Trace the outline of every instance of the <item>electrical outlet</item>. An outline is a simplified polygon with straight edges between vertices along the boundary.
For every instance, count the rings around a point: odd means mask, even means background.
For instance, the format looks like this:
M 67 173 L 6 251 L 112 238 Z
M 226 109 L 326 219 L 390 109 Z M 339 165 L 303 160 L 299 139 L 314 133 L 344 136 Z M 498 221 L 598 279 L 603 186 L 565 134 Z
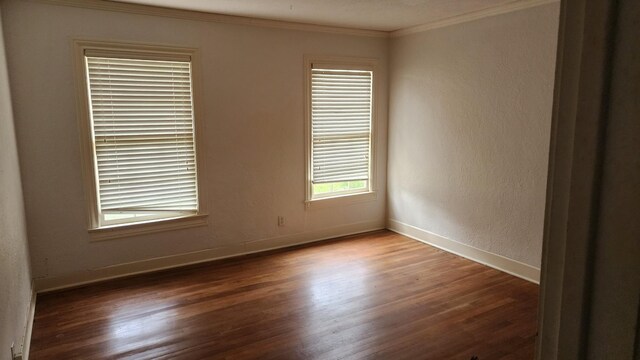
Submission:
M 14 360 L 23 360 L 23 358 L 22 353 L 16 353 L 15 347 L 15 343 L 12 343 L 11 346 L 11 359 Z
M 285 218 L 282 216 L 278 216 L 278 226 L 281 227 L 285 225 Z

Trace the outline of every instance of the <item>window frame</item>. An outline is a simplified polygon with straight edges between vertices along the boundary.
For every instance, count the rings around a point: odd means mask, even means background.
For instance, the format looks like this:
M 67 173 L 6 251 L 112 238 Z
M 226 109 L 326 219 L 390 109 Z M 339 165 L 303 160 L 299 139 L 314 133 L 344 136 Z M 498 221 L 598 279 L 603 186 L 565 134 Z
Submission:
M 88 231 L 91 242 L 177 229 L 207 225 L 207 218 L 204 173 L 206 175 L 202 144 L 203 124 L 199 98 L 200 88 L 200 76 L 199 49 L 191 48 L 149 44 L 75 39 L 73 43 L 77 114 L 80 138 L 83 186 L 87 211 Z M 192 106 L 194 134 L 194 147 L 196 163 L 196 190 L 198 198 L 198 208 L 195 212 L 177 216 L 106 225 L 101 225 L 97 181 L 97 165 L 93 142 L 93 132 L 89 92 L 85 58 L 85 51 L 107 55 L 124 55 L 133 59 L 168 60 L 189 58 L 191 65 Z
M 345 205 L 360 202 L 376 200 L 376 166 L 377 158 L 376 154 L 377 144 L 377 105 L 379 77 L 378 60 L 370 58 L 305 55 L 304 60 L 304 129 L 305 151 L 305 208 Z M 312 148 L 313 144 L 312 137 L 311 95 L 311 78 L 313 64 L 320 64 L 331 68 L 351 70 L 370 70 L 372 74 L 372 102 L 371 109 L 369 174 L 368 187 L 362 190 L 348 191 L 313 197 L 312 168 Z

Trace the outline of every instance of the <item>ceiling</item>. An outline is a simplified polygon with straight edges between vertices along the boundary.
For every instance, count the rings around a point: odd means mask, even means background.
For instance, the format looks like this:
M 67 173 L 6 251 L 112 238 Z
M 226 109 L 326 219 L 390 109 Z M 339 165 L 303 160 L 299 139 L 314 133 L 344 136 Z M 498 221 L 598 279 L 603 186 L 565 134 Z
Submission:
M 266 19 L 372 30 L 391 31 L 411 27 L 512 3 L 523 2 L 527 0 L 116 0 L 123 2 L 232 15 Z

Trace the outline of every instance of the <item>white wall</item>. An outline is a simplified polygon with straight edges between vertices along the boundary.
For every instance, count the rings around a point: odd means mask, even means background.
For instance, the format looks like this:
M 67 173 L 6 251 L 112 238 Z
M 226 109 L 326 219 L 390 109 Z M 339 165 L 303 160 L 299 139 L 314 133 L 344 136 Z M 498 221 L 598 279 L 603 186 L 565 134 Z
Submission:
M 106 266 L 209 249 L 210 256 L 225 255 L 347 233 L 384 227 L 385 209 L 387 39 L 276 29 L 158 17 L 51 5 L 14 0 L 5 2 L 7 47 L 12 78 L 18 141 L 24 178 L 25 200 L 35 278 L 73 278 Z M 204 164 L 207 187 L 209 226 L 92 243 L 87 232 L 87 215 L 84 200 L 72 66 L 72 39 L 78 38 L 157 43 L 200 48 L 203 68 L 201 113 L 205 124 Z M 378 187 L 381 194 L 375 201 L 347 206 L 304 210 L 303 54 L 370 57 L 380 59 L 380 79 L 378 151 Z M 286 216 L 286 227 L 277 227 L 277 215 Z
M 536 267 L 540 267 L 547 168 L 559 7 L 557 3 L 537 7 L 391 39 L 388 187 L 388 218 L 395 220 L 473 247 L 506 257 Z
M 29 265 L 26 225 L 23 203 L 23 199 L 11 101 L 2 28 L 1 13 L 0 15 L 0 359 L 8 359 L 10 355 L 9 350 L 12 343 L 16 343 L 16 350 L 20 351 L 27 322 L 27 316 L 31 300 L 31 275 Z

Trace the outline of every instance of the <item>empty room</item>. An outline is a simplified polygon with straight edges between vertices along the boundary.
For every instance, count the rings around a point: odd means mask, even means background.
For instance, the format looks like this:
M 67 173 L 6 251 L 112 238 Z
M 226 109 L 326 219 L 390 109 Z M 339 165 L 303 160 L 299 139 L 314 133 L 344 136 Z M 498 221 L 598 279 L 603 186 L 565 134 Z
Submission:
M 639 2 L 627 0 L 0 0 L 0 360 L 60 359 L 640 359 L 640 106 Z

